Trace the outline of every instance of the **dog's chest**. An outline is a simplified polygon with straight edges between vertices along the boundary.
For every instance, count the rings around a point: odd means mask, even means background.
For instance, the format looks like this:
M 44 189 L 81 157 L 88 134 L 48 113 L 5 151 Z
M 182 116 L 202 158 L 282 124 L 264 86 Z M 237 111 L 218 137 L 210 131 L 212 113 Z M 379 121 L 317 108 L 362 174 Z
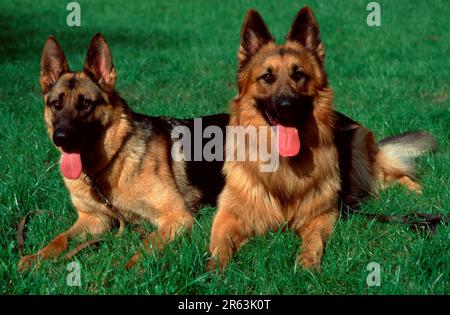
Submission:
M 329 207 L 333 205 L 340 188 L 338 170 L 335 163 L 332 159 L 327 160 L 320 157 L 313 156 L 312 163 L 304 164 L 288 163 L 285 161 L 281 163 L 277 171 L 270 174 L 262 175 L 264 179 L 264 186 L 268 191 L 272 199 L 276 200 L 277 207 L 279 212 L 284 218 L 284 220 L 289 222 L 293 217 L 307 215 L 315 210 L 315 208 Z
M 301 197 L 309 188 L 314 182 L 312 177 L 304 173 L 302 169 L 299 169 L 294 166 L 290 165 L 287 163 L 280 163 L 279 168 L 275 172 L 269 173 L 261 173 L 260 175 L 265 183 L 266 189 L 282 203 L 286 205 L 291 203 L 291 199 L 296 199 Z
M 151 207 L 145 199 L 143 195 L 138 195 L 128 187 L 116 187 L 113 189 L 105 189 L 105 185 L 98 184 L 85 180 L 84 183 L 69 183 L 67 186 L 73 200 L 77 200 L 75 206 L 82 204 L 82 210 L 93 213 L 98 212 L 116 219 L 122 219 L 127 222 L 135 224 L 145 221 L 154 221 L 154 212 Z
M 138 194 L 134 191 L 130 190 L 129 187 L 118 187 L 112 190 L 109 197 L 107 197 L 110 204 L 109 209 L 114 212 L 119 212 L 119 215 L 127 222 L 136 224 L 141 223 L 145 221 L 155 222 L 155 215 L 154 210 L 142 194 Z

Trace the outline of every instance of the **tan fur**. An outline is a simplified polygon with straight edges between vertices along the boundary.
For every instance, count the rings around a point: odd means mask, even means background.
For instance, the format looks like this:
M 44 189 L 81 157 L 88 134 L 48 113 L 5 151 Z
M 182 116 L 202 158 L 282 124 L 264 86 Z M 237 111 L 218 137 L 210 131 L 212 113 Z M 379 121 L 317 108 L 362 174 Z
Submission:
M 412 171 L 408 165 L 388 154 L 386 150 L 378 146 L 370 130 L 349 119 L 343 122 L 335 118 L 332 102 L 332 91 L 328 86 L 325 71 L 323 67 L 324 50 L 318 34 L 318 28 L 311 10 L 306 7 L 298 13 L 284 45 L 276 45 L 258 13 L 252 10 L 247 13 L 241 34 L 241 45 L 238 52 L 239 69 L 238 74 L 239 94 L 231 105 L 230 124 L 234 126 L 269 126 L 268 122 L 256 105 L 256 99 L 264 97 L 271 99 L 289 91 L 313 97 L 312 115 L 299 128 L 302 138 L 300 156 L 293 158 L 280 157 L 280 164 L 276 172 L 259 172 L 259 161 L 225 161 L 226 185 L 218 199 L 218 211 L 213 222 L 209 249 L 212 256 L 207 268 L 211 270 L 217 267 L 221 270 L 226 266 L 236 250 L 252 236 L 264 234 L 268 229 L 275 229 L 285 224 L 302 238 L 301 252 L 298 261 L 303 267 L 319 269 L 327 237 L 331 234 L 338 215 L 338 201 L 340 196 L 349 204 L 357 203 L 363 195 L 376 193 L 380 188 L 396 180 L 412 189 L 419 190 L 420 186 L 411 179 Z M 308 76 L 302 81 L 294 80 L 290 71 L 297 65 Z M 270 70 L 276 80 L 269 82 L 260 80 L 260 76 Z M 338 146 L 347 144 L 349 148 L 336 146 L 336 139 L 345 136 L 346 131 L 352 136 Z M 340 169 L 340 162 L 348 156 L 349 170 Z M 227 142 L 226 151 L 231 152 L 239 150 Z M 349 178 L 343 185 L 341 175 Z
M 337 163 L 329 163 L 330 160 L 337 161 L 337 153 L 333 143 L 331 122 L 328 117 L 331 106 L 331 91 L 325 91 L 315 103 L 314 121 L 302 133 L 316 133 L 316 128 L 320 130 L 320 137 L 311 136 L 312 143 L 303 143 L 302 146 L 308 148 L 304 159 L 296 162 L 281 158 L 278 170 L 272 173 L 260 173 L 258 162 L 226 162 L 224 168 L 226 176 L 226 185 L 219 198 L 218 209 L 212 228 L 210 250 L 214 258 L 210 261 L 209 268 L 215 268 L 216 257 L 221 268 L 226 264 L 235 250 L 246 240 L 256 234 L 264 234 L 267 230 L 276 228 L 286 223 L 305 239 L 312 241 L 304 243 L 300 260 L 308 267 L 316 265 L 320 262 L 325 239 L 331 232 L 338 213 L 338 195 L 340 184 Z M 264 120 L 256 111 L 251 103 L 238 99 L 232 103 L 232 114 L 230 125 L 249 124 L 248 117 L 252 117 L 255 123 L 266 124 Z
M 255 97 L 276 94 L 287 89 L 295 90 L 300 89 L 303 94 L 314 97 L 312 116 L 302 128 L 302 151 L 300 159 L 289 159 L 280 157 L 280 164 L 276 172 L 259 173 L 259 162 L 236 162 L 226 161 L 224 167 L 226 178 L 226 185 L 218 200 L 218 211 L 212 226 L 210 250 L 212 256 L 207 269 L 214 269 L 217 264 L 221 270 L 226 265 L 235 251 L 251 236 L 264 234 L 267 230 L 279 227 L 285 223 L 304 239 L 299 260 L 305 267 L 316 267 L 320 262 L 326 238 L 330 235 L 338 214 L 338 196 L 340 185 L 337 151 L 333 141 L 332 92 L 328 87 L 318 88 L 325 85 L 325 75 L 320 66 L 320 61 L 307 51 L 305 47 L 294 41 L 289 41 L 283 46 L 274 45 L 271 36 L 257 40 L 253 39 L 254 34 L 267 34 L 258 14 L 249 11 L 242 32 L 242 42 L 238 55 L 240 66 L 238 77 L 239 95 L 232 103 L 230 124 L 236 126 L 269 126 L 267 122 L 255 105 Z M 299 82 L 291 81 L 289 70 L 293 65 L 301 65 L 302 71 L 312 79 Z M 278 79 L 270 86 L 257 79 L 269 67 Z M 323 48 L 320 44 L 317 51 L 323 56 Z M 282 53 L 281 50 L 292 51 L 297 53 Z M 232 148 L 227 145 L 227 150 L 236 150 Z M 259 43 L 261 47 L 253 47 Z
M 346 187 L 346 192 L 343 198 L 347 205 L 354 206 L 358 204 L 362 197 L 376 195 L 381 190 L 396 182 L 406 187 L 410 190 L 419 193 L 421 192 L 421 187 L 418 183 L 414 181 L 414 168 L 411 162 L 397 158 L 393 155 L 391 146 L 378 146 L 371 131 L 363 126 L 359 125 L 355 128 L 355 132 L 351 144 L 351 167 L 349 170 L 350 181 Z
M 115 221 L 122 218 L 131 223 L 149 222 L 157 226 L 157 230 L 149 235 L 144 242 L 146 249 L 161 249 L 163 244 L 171 241 L 179 233 L 190 229 L 193 223 L 192 210 L 198 203 L 201 196 L 189 183 L 182 165 L 175 166 L 176 174 L 172 173 L 170 152 L 171 142 L 165 137 L 157 137 L 149 141 L 141 133 L 145 131 L 133 128 L 130 108 L 118 101 L 113 88 L 115 76 L 113 67 L 105 80 L 97 85 L 84 71 L 89 67 L 85 66 L 85 70 L 77 73 L 69 72 L 62 73 L 60 77 L 41 71 L 41 83 L 43 87 L 45 104 L 53 97 L 65 93 L 66 103 L 63 110 L 73 112 L 77 97 L 81 95 L 88 97 L 101 96 L 105 100 L 104 104 L 98 105 L 90 115 L 86 117 L 86 121 L 99 121 L 103 127 L 103 133 L 93 149 L 82 152 L 83 162 L 83 170 L 81 176 L 75 180 L 64 179 L 64 183 L 69 191 L 72 202 L 78 214 L 78 219 L 69 230 L 60 234 L 45 247 L 35 254 L 22 257 L 19 263 L 19 269 L 27 269 L 36 259 L 47 259 L 57 256 L 67 249 L 68 241 L 76 236 L 83 237 L 89 235 L 98 236 L 110 229 Z M 104 204 L 89 182 L 85 180 L 85 175 L 95 177 L 99 190 L 108 197 L 110 201 L 119 212 L 119 216 Z M 53 133 L 53 123 L 55 115 L 50 106 L 45 105 L 44 117 L 50 138 Z M 54 41 L 51 37 L 45 46 L 56 50 Z M 126 266 L 133 266 L 140 254 L 138 252 Z M 76 85 L 71 90 L 68 86 L 70 80 L 74 80 Z M 179 191 L 184 191 L 188 197 L 184 200 L 184 194 Z M 45 65 L 45 53 L 42 61 Z M 104 88 L 105 81 L 109 88 Z M 189 193 L 189 187 L 194 191 Z

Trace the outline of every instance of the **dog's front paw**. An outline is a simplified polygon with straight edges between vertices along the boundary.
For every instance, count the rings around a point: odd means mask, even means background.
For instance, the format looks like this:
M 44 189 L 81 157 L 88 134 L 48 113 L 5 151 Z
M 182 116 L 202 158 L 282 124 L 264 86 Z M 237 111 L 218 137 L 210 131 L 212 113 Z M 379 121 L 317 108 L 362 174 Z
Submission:
M 321 259 L 314 255 L 310 255 L 304 254 L 306 255 L 300 255 L 297 260 L 298 266 L 299 264 L 302 268 L 307 269 L 311 271 L 320 273 L 321 271 Z
M 207 272 L 212 272 L 216 271 L 217 267 L 217 264 L 215 259 L 214 258 L 210 258 L 207 264 L 206 269 Z
M 133 268 L 140 259 L 141 257 L 141 255 L 139 251 L 138 252 L 134 254 L 130 260 L 125 264 L 125 269 L 127 269 L 129 270 Z
M 222 274 L 228 262 L 215 256 L 211 256 L 213 257 L 210 257 L 207 264 L 206 269 L 207 272 L 216 272 Z
M 20 271 L 24 271 L 28 269 L 37 261 L 38 257 L 38 255 L 34 254 L 30 255 L 24 256 L 19 260 L 18 266 L 18 270 Z

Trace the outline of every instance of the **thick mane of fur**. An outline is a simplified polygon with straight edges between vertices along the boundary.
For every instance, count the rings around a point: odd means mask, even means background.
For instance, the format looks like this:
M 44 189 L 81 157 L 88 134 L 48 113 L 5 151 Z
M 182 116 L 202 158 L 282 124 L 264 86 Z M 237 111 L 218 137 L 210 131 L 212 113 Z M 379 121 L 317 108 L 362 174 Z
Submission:
M 278 125 L 279 131 L 289 133 L 287 143 L 292 142 L 298 150 L 293 157 L 288 149 L 287 157 L 280 156 L 278 168 L 271 172 L 260 172 L 260 161 L 226 161 L 224 167 L 226 183 L 218 201 L 218 210 L 212 226 L 210 251 L 215 260 L 210 261 L 209 268 L 213 269 L 217 264 L 222 269 L 229 261 L 235 251 L 251 237 L 286 224 L 302 238 L 302 246 L 298 261 L 305 268 L 319 268 L 326 240 L 332 232 L 339 213 L 339 197 L 349 206 L 358 205 L 361 198 L 374 193 L 387 184 L 397 181 L 412 190 L 420 191 L 420 186 L 412 180 L 413 173 L 412 158 L 435 147 L 435 141 L 431 135 L 424 133 L 406 134 L 382 141 L 381 145 L 377 144 L 371 131 L 348 117 L 334 111 L 332 104 L 332 94 L 323 65 L 324 51 L 315 17 L 310 7 L 304 7 L 297 14 L 286 38 L 286 44 L 277 46 L 260 15 L 251 9 L 245 17 L 241 34 L 241 46 L 238 53 L 239 62 L 238 79 L 239 94 L 231 105 L 230 125 L 244 127 Z M 241 150 L 235 143 L 227 141 L 227 152 Z M 287 128 L 297 128 L 295 132 Z

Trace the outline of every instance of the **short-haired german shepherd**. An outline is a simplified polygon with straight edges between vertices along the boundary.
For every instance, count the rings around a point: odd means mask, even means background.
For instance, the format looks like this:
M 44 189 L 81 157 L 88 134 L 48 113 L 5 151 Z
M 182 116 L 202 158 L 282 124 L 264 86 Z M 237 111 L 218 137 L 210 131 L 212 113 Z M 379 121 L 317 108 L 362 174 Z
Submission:
M 70 72 L 64 53 L 55 39 L 50 36 L 44 45 L 41 63 L 40 84 L 44 94 L 44 116 L 49 135 L 61 154 L 60 165 L 65 184 L 70 193 L 72 202 L 78 213 L 78 219 L 68 231 L 60 234 L 45 247 L 35 254 L 23 257 L 18 264 L 21 269 L 28 267 L 34 260 L 55 257 L 67 249 L 69 239 L 75 236 L 88 234 L 97 235 L 109 230 L 116 221 L 136 223 L 147 221 L 157 225 L 157 231 L 150 234 L 144 243 L 147 247 L 160 247 L 174 238 L 177 233 L 190 228 L 193 223 L 193 214 L 201 203 L 215 204 L 216 198 L 224 183 L 221 171 L 223 161 L 174 161 L 171 156 L 172 139 L 171 132 L 175 126 L 193 127 L 193 120 L 178 120 L 165 117 L 150 117 L 133 112 L 115 90 L 116 73 L 108 45 L 99 33 L 91 39 L 83 71 Z M 202 128 L 213 125 L 223 128 L 227 125 L 229 116 L 224 114 L 202 117 Z M 129 262 L 127 266 L 132 266 L 139 257 L 139 251 Z
M 376 193 L 378 189 L 395 180 L 413 190 L 420 190 L 420 186 L 414 181 L 413 158 L 435 147 L 435 141 L 431 135 L 425 132 L 408 133 L 386 139 L 377 144 L 371 131 L 358 123 L 333 110 L 332 95 L 324 68 L 324 48 L 320 38 L 318 25 L 311 9 L 305 6 L 297 14 L 283 45 L 277 45 L 262 18 L 256 11 L 250 9 L 245 18 L 241 33 L 241 44 L 238 54 L 238 95 L 231 104 L 230 126 L 277 126 L 279 168 L 273 172 L 259 172 L 259 161 L 225 161 L 224 168 L 226 183 L 218 201 L 218 209 L 212 227 L 210 247 L 212 258 L 207 269 L 223 268 L 241 245 L 255 234 L 261 235 L 269 229 L 286 224 L 302 238 L 301 253 L 297 262 L 307 268 L 319 268 L 326 239 L 332 232 L 338 213 L 340 196 L 348 205 L 354 205 L 364 196 Z M 227 150 L 238 150 L 227 143 Z

